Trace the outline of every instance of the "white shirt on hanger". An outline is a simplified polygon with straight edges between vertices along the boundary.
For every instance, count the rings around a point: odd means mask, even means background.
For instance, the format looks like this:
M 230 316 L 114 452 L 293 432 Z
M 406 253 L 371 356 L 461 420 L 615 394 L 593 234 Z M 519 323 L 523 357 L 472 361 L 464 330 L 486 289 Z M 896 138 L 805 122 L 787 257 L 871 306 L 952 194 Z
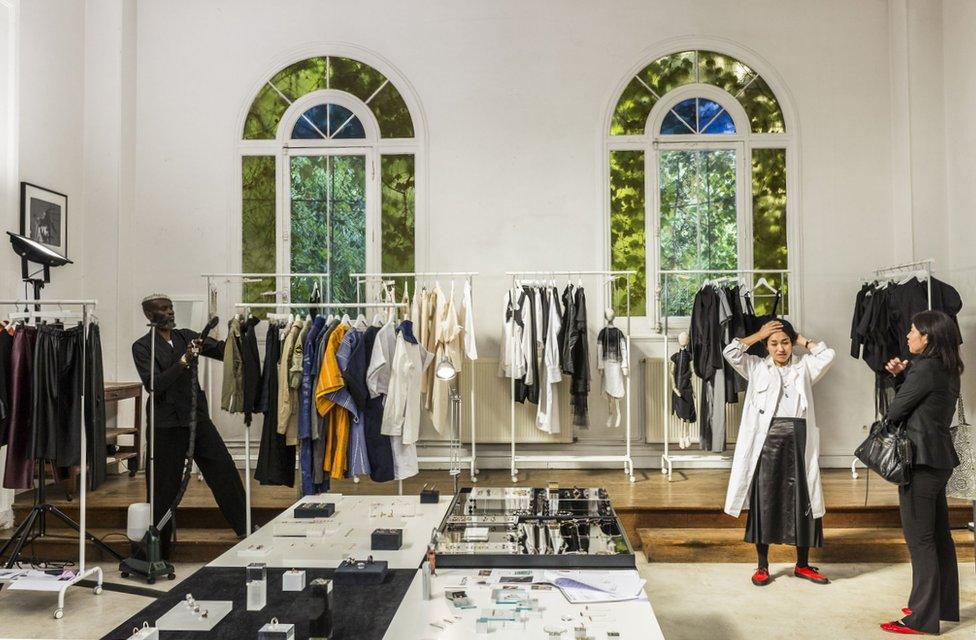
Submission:
M 558 335 L 562 325 L 557 301 L 558 295 L 553 288 L 547 288 L 542 294 L 550 297 L 548 319 L 548 328 L 544 341 L 543 356 L 544 372 L 540 374 L 544 377 L 536 421 L 539 429 L 547 433 L 556 434 L 560 432 L 558 385 L 562 379 Z
M 422 406 L 420 389 L 423 376 L 432 359 L 431 354 L 420 345 L 408 342 L 401 333 L 396 336 L 396 346 L 391 366 L 391 373 L 381 428 L 381 434 L 389 436 L 402 436 L 404 444 L 414 444 L 419 437 Z

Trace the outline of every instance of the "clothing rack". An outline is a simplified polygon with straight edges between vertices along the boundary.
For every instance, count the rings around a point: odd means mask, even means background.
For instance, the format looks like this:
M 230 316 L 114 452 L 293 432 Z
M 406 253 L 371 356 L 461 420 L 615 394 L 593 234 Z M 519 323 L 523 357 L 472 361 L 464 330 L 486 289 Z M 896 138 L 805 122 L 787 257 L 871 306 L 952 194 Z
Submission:
M 881 267 L 873 270 L 874 280 L 889 279 L 893 276 L 925 271 L 927 303 L 927 307 L 930 311 L 932 298 L 931 289 L 932 274 L 935 261 L 935 258 L 927 258 L 925 259 L 888 266 Z M 852 479 L 856 480 L 860 477 L 856 468 L 859 461 L 857 457 L 853 457 L 851 463 L 851 471 Z M 866 283 L 868 279 L 862 278 Z
M 472 293 L 472 304 L 474 293 L 473 279 L 479 272 L 388 272 L 354 273 L 349 275 L 356 280 L 357 302 L 360 298 L 360 291 L 371 282 L 382 281 L 388 278 L 436 278 L 440 277 L 451 278 L 459 277 L 466 280 Z M 471 443 L 470 455 L 461 457 L 459 462 L 468 464 L 471 483 L 478 482 L 477 453 L 475 387 L 472 370 L 472 377 L 469 392 Z M 418 463 L 451 463 L 459 460 L 450 456 L 418 456 Z M 436 361 L 433 366 L 437 367 Z
M 716 467 L 723 466 L 731 462 L 732 456 L 723 454 L 690 454 L 674 455 L 670 448 L 671 396 L 672 381 L 669 369 L 670 355 L 669 316 L 665 313 L 668 299 L 668 284 L 670 276 L 704 275 L 723 275 L 743 281 L 745 276 L 755 276 L 755 274 L 782 274 L 788 282 L 791 271 L 787 269 L 732 269 L 726 270 L 704 269 L 680 269 L 678 270 L 658 270 L 658 284 L 656 300 L 658 325 L 662 337 L 663 353 L 663 395 L 662 410 L 664 437 L 664 450 L 661 460 L 661 473 L 668 475 L 668 481 L 672 482 L 673 470 L 676 463 L 690 462 L 697 463 L 713 463 Z
M 252 308 L 266 309 L 277 308 L 289 309 L 314 307 L 318 309 L 345 308 L 389 308 L 406 306 L 401 303 L 317 303 L 313 305 L 306 303 L 253 303 L 243 302 L 234 304 L 235 309 L 243 309 L 249 313 Z M 249 430 L 246 425 L 244 429 L 245 441 L 245 486 L 247 531 L 251 532 L 251 478 L 250 441 Z M 354 482 L 359 484 L 359 477 L 353 477 Z
M 510 377 L 511 395 L 510 419 L 511 423 L 511 479 L 513 483 L 518 482 L 518 462 L 544 463 L 565 462 L 622 462 L 624 472 L 632 483 L 636 481 L 631 448 L 632 419 L 631 414 L 631 375 L 626 375 L 626 386 L 625 454 L 621 455 L 517 455 L 516 446 L 516 438 L 515 377 Z M 540 277 L 551 280 L 558 276 L 572 277 L 599 276 L 606 278 L 601 284 L 605 287 L 619 278 L 624 278 L 626 285 L 626 340 L 628 360 L 631 354 L 631 283 L 637 271 L 605 270 L 574 270 L 570 271 L 530 270 L 528 271 L 509 271 L 504 275 L 512 277 L 512 301 L 514 305 L 518 281 L 525 278 Z M 514 364 L 514 340 L 512 346 L 512 359 Z
M 89 568 L 86 562 L 86 544 L 89 539 L 101 543 L 87 532 L 86 520 L 87 476 L 87 437 L 85 428 L 86 410 L 85 383 L 87 375 L 87 339 L 91 314 L 98 302 L 94 300 L 13 300 L 0 300 L 0 305 L 35 305 L 35 309 L 41 306 L 71 306 L 80 307 L 83 331 L 82 348 L 82 387 L 80 398 L 81 429 L 80 438 L 80 475 L 79 522 L 76 527 L 79 534 L 79 570 L 72 579 L 59 582 L 58 597 L 58 605 L 54 612 L 54 618 L 59 619 L 63 617 L 65 594 L 68 588 L 91 576 L 96 576 L 96 584 L 92 591 L 96 595 L 102 594 L 103 574 L 102 569 L 97 566 Z M 7 568 L 11 568 L 18 557 L 27 537 L 31 533 L 33 518 L 28 518 L 15 532 L 8 543 L 21 536 L 7 564 Z M 38 506 L 42 508 L 39 514 L 42 536 L 44 531 L 44 516 L 46 511 L 53 513 L 74 528 L 75 523 L 54 506 L 46 505 L 36 505 L 32 515 L 37 513 Z M 42 463 L 39 484 L 42 493 L 44 485 L 44 472 Z M 28 587 L 24 590 L 49 591 L 45 588 L 32 589 Z
M 327 272 L 312 273 L 286 272 L 263 273 L 255 272 L 236 272 L 234 273 L 202 273 L 201 277 L 206 280 L 207 301 L 209 310 L 209 298 L 213 288 L 214 280 L 222 280 L 226 283 L 235 282 L 244 284 L 248 279 L 262 279 L 267 278 L 288 279 L 289 283 L 294 279 L 315 279 L 318 283 L 325 302 L 331 299 L 331 275 Z M 245 484 L 247 504 L 246 515 L 246 524 L 248 535 L 251 531 L 250 484 L 249 476 L 250 456 L 249 430 L 245 424 L 243 429 L 245 445 L 245 463 L 248 473 Z M 204 376 L 204 385 L 207 391 L 207 397 L 211 397 L 213 377 L 210 358 L 205 358 L 203 362 Z M 212 421 L 214 413 L 214 402 L 208 402 L 208 411 Z M 286 300 L 290 298 L 290 287 L 286 293 Z M 314 305 L 303 305 L 307 307 Z

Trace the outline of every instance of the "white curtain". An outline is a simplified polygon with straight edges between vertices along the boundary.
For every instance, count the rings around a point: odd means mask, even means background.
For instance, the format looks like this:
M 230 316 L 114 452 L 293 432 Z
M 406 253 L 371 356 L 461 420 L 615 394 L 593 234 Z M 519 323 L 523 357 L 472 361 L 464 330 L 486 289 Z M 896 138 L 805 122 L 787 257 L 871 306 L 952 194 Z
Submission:
M 14 490 L 0 488 L 0 529 L 10 528 L 14 525 L 14 520 L 12 507 L 14 500 L 15 494 Z M 2 478 L 4 473 L 6 454 L 6 446 L 0 449 L 0 478 Z

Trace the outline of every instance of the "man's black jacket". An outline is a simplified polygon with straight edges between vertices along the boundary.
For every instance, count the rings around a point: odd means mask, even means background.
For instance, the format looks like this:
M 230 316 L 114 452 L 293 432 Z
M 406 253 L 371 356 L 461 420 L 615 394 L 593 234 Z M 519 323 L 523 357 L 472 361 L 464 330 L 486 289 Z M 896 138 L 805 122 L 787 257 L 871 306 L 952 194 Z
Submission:
M 160 335 L 156 335 L 155 372 L 156 395 L 155 400 L 156 427 L 161 428 L 185 427 L 189 425 L 191 406 L 192 380 L 189 369 L 178 362 L 192 340 L 199 338 L 199 334 L 189 329 L 175 329 L 171 331 L 172 347 Z M 133 359 L 140 377 L 146 389 L 150 389 L 151 331 L 134 342 L 132 346 Z M 224 342 L 207 338 L 202 346 L 201 355 L 219 360 L 223 360 Z M 198 393 L 197 406 L 197 419 L 209 419 L 207 397 L 201 388 Z M 147 405 L 147 417 L 151 411 L 151 406 Z

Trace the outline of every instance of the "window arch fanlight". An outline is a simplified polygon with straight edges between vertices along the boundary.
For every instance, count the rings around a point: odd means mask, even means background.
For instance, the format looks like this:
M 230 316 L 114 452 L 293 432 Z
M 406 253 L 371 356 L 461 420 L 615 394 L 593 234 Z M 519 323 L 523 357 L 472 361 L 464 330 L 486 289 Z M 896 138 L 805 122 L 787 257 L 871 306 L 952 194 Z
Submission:
M 795 177 L 787 174 L 787 160 L 795 142 L 774 91 L 758 72 L 730 55 L 706 50 L 686 50 L 659 57 L 630 77 L 610 111 L 607 136 L 610 267 L 638 271 L 631 302 L 634 315 L 652 316 L 655 311 L 651 295 L 658 282 L 648 282 L 647 272 L 682 269 L 788 269 L 787 194 Z M 693 296 L 705 276 L 669 278 L 669 300 L 664 312 L 677 317 L 689 315 Z M 752 283 L 764 276 L 782 296 L 776 311 L 787 313 L 788 284 L 780 274 L 755 274 Z M 761 287 L 752 293 L 757 312 L 771 312 L 778 296 Z M 622 311 L 624 300 L 614 299 L 614 306 Z
M 355 300 L 355 287 L 348 274 L 357 270 L 414 271 L 415 261 L 416 155 L 420 150 L 410 109 L 394 82 L 376 68 L 347 56 L 317 56 L 295 62 L 275 73 L 262 84 L 248 107 L 241 132 L 241 264 L 243 272 L 331 272 L 329 294 L 334 301 Z M 244 300 L 266 301 L 261 292 L 286 288 L 288 283 L 267 281 L 244 284 Z M 296 301 L 308 299 L 312 282 L 292 281 L 289 296 Z

